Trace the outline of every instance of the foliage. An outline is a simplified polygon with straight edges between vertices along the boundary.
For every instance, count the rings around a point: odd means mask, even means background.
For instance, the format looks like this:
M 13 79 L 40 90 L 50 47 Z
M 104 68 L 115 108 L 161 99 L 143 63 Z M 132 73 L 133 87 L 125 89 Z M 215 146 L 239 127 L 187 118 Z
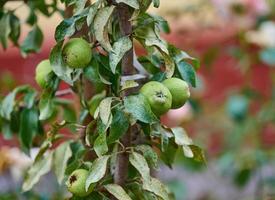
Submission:
M 255 181 L 255 174 L 262 173 L 264 167 L 274 163 L 274 119 L 275 114 L 274 103 L 274 57 L 275 53 L 274 48 L 274 38 L 270 29 L 274 31 L 274 12 L 270 10 L 271 11 L 251 19 L 250 20 L 256 24 L 245 28 L 236 29 L 236 33 L 229 38 L 234 42 L 224 45 L 213 42 L 212 47 L 208 47 L 207 51 L 202 53 L 202 63 L 207 64 L 206 73 L 211 73 L 216 70 L 219 61 L 224 59 L 225 54 L 236 61 L 234 64 L 228 62 L 223 67 L 233 67 L 236 74 L 243 79 L 243 83 L 237 83 L 237 85 L 230 84 L 219 91 L 215 88 L 215 97 L 217 98 L 217 93 L 222 92 L 224 97 L 213 104 L 213 100 L 207 100 L 202 96 L 191 99 L 193 108 L 196 113 L 194 120 L 195 124 L 189 123 L 188 128 L 192 129 L 199 136 L 195 139 L 198 143 L 201 138 L 201 144 L 208 145 L 209 160 L 217 166 L 221 174 L 229 179 L 239 187 L 245 190 L 253 180 L 259 185 L 263 185 L 264 180 L 264 176 Z M 253 41 L 249 36 L 251 33 L 255 33 L 256 37 Z M 263 79 L 256 83 L 255 77 Z M 243 17 L 251 17 L 248 12 Z M 265 70 L 259 72 L 258 69 Z M 268 34 L 259 34 L 264 32 Z M 265 28 L 270 30 L 262 30 Z M 182 163 L 186 166 L 186 162 Z M 264 84 L 266 88 L 262 87 Z
M 110 1 L 100 0 L 90 3 L 86 0 L 62 0 L 65 5 L 73 8 L 72 16 L 63 20 L 56 28 L 55 33 L 56 44 L 51 51 L 49 58 L 53 71 L 46 77 L 47 83 L 40 94 L 29 86 L 21 86 L 16 88 L 1 100 L 1 131 L 6 138 L 18 137 L 22 148 L 27 154 L 34 145 L 39 145 L 40 149 L 23 183 L 23 191 L 28 191 L 39 181 L 40 177 L 47 173 L 52 169 L 56 174 L 58 182 L 62 185 L 74 170 L 83 168 L 90 171 L 85 186 L 87 190 L 91 184 L 95 184 L 94 191 L 86 198 L 103 199 L 109 199 L 113 196 L 120 200 L 131 199 L 173 199 L 165 185 L 151 175 L 153 169 L 157 168 L 158 160 L 162 159 L 170 168 L 174 162 L 170 155 L 174 154 L 179 149 L 183 149 L 185 156 L 201 162 L 205 162 L 202 150 L 194 144 L 183 129 L 179 127 L 171 129 L 161 124 L 159 118 L 154 115 L 145 97 L 138 93 L 138 87 L 151 80 L 160 81 L 174 76 L 187 81 L 191 86 L 196 87 L 196 72 L 200 63 L 194 58 L 163 40 L 160 36 L 160 30 L 169 30 L 168 26 L 164 19 L 145 13 L 152 2 L 155 7 L 159 7 L 159 1 L 123 0 Z M 30 15 L 27 21 L 33 28 L 22 44 L 18 44 L 21 23 L 12 11 L 5 10 L 5 2 L 1 4 L 0 16 L 1 40 L 2 46 L 6 49 L 8 38 L 20 48 L 23 56 L 33 53 L 38 52 L 42 44 L 43 34 L 38 26 L 36 13 L 40 12 L 47 16 L 57 12 L 63 13 L 57 6 L 57 1 L 52 1 L 50 5 L 42 1 L 26 1 L 30 11 Z M 62 53 L 63 47 L 69 38 L 78 36 L 91 43 L 92 60 L 84 69 L 80 68 L 75 69 L 68 67 Z M 63 80 L 80 99 L 81 111 L 77 112 L 73 106 L 73 101 L 62 99 L 58 94 L 59 85 Z M 119 158 L 125 154 L 129 156 L 130 167 L 124 162 L 127 181 L 119 185 L 115 177 L 119 167 Z M 133 56 L 134 40 L 143 46 L 147 53 L 142 59 Z M 89 96 L 85 90 L 86 85 L 93 85 L 96 92 Z M 131 133 L 133 139 L 130 144 L 125 143 L 124 138 Z M 131 32 L 125 34 L 124 23 L 130 23 Z M 119 17 L 123 11 L 131 13 L 129 19 Z M 127 59 L 134 59 L 130 67 L 123 64 Z M 69 135 L 61 132 L 68 127 L 72 128 Z M 156 68 L 154 74 L 149 68 Z M 128 74 L 129 69 L 135 73 Z M 70 199 L 78 199 L 75 195 Z

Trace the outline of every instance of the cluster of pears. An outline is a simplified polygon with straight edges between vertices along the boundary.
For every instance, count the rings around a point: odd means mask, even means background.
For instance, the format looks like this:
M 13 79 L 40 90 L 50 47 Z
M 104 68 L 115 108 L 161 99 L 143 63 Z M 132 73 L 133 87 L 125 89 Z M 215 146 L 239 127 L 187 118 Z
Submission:
M 170 109 L 175 109 L 183 106 L 186 101 L 190 96 L 188 84 L 184 81 L 178 78 L 174 78 L 165 79 L 162 83 L 154 81 L 150 81 L 143 86 L 140 91 L 147 99 L 155 115 L 159 116 L 165 113 Z M 72 38 L 65 44 L 62 50 L 62 56 L 64 61 L 68 67 L 75 69 L 83 68 L 87 66 L 91 60 L 92 54 L 89 43 L 85 40 L 81 38 Z M 47 59 L 40 62 L 37 67 L 36 70 L 35 80 L 40 87 L 45 88 L 47 84 L 47 80 L 48 76 L 53 70 L 49 60 Z
M 176 109 L 182 107 L 190 96 L 190 93 L 189 88 L 187 82 L 184 81 L 178 78 L 173 77 L 165 80 L 163 82 L 151 81 L 142 86 L 141 90 L 140 88 L 140 93 L 144 95 L 148 101 L 150 105 L 152 112 L 157 116 L 164 114 L 170 110 L 168 109 Z
M 89 43 L 85 40 L 81 38 L 72 38 L 65 44 L 62 50 L 62 56 L 65 63 L 71 68 L 76 69 L 83 68 L 87 66 L 91 60 L 92 56 L 92 54 Z M 52 71 L 53 70 L 51 66 L 50 61 L 47 59 L 42 61 L 38 64 L 36 68 L 35 79 L 37 83 L 41 88 L 45 88 L 47 84 L 47 77 Z

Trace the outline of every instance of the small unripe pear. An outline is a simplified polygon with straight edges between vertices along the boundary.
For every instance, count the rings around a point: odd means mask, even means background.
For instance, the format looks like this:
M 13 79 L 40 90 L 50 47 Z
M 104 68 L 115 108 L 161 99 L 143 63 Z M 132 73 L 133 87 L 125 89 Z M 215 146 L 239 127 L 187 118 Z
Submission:
M 167 79 L 162 82 L 169 90 L 172 96 L 172 109 L 176 109 L 182 107 L 190 96 L 190 93 L 188 83 L 178 78 L 171 78 Z
M 65 62 L 69 67 L 74 68 L 83 68 L 87 66 L 91 60 L 92 56 L 91 48 L 90 47 L 89 43 L 85 40 L 81 38 L 72 38 L 74 39 L 70 39 L 65 45 L 62 52 L 63 58 Z
M 35 79 L 37 83 L 41 88 L 45 88 L 47 83 L 47 79 L 46 81 L 48 74 L 50 74 L 52 72 L 52 68 L 50 64 L 50 61 L 47 59 L 42 61 L 37 65 L 35 73 Z
M 142 86 L 142 87 L 140 90 L 141 94 L 143 94 L 149 102 L 151 109 L 155 115 L 159 116 L 165 113 L 171 108 L 172 100 L 172 96 L 168 89 L 161 83 L 156 81 L 151 81 Z
M 93 190 L 94 186 L 93 184 L 89 187 L 88 191 L 85 190 L 85 186 L 86 180 L 89 174 L 88 170 L 82 169 L 78 169 L 74 171 L 73 171 L 71 175 L 69 177 L 66 183 L 68 190 L 73 194 L 77 196 L 83 197 L 89 195 Z

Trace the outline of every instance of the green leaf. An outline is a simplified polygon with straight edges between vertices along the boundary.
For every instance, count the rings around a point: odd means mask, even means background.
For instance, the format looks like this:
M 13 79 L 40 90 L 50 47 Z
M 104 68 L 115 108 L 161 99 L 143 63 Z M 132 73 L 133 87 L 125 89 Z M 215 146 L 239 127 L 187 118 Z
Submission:
M 189 145 L 183 145 L 182 148 L 185 156 L 189 158 L 193 158 L 194 156 L 193 152 Z
M 132 41 L 126 36 L 119 39 L 115 42 L 113 46 L 113 50 L 110 52 L 109 57 L 110 66 L 113 73 L 115 73 L 116 69 L 116 68 L 118 64 L 125 54 L 126 53 L 132 48 Z
M 122 3 L 126 4 L 131 7 L 135 9 L 139 9 L 139 2 L 136 0 L 116 0 L 117 3 Z
M 78 142 L 71 143 L 71 149 L 73 153 L 73 154 L 69 161 L 65 171 L 66 176 L 68 176 L 75 170 L 80 168 L 83 163 L 82 160 L 83 162 L 82 158 L 84 158 L 87 152 L 87 151 L 83 145 L 80 141 L 76 141 Z
M 153 193 L 158 196 L 162 198 L 164 200 L 170 200 L 168 192 L 165 186 L 164 184 L 163 186 L 163 182 L 162 184 L 158 179 L 154 178 L 150 178 L 150 179 L 144 182 L 143 186 L 144 190 L 146 190 Z
M 112 90 L 113 89 L 114 89 L 113 87 L 118 87 L 115 85 L 118 85 L 118 75 L 113 76 L 113 72 L 112 74 L 109 64 L 109 56 L 105 56 L 100 54 L 95 54 L 95 58 L 96 58 L 98 64 L 96 65 L 98 74 L 101 82 L 108 85 L 112 85 Z
M 89 11 L 87 17 L 87 24 L 89 27 L 92 23 L 95 17 L 96 13 L 98 9 L 99 3 L 102 1 L 99 1 L 95 2 L 91 7 L 90 5 Z
M 169 146 L 172 146 L 171 144 L 169 145 L 169 143 L 172 142 L 168 139 L 173 137 L 173 134 L 171 133 L 171 129 L 165 127 L 160 124 L 154 124 L 151 134 L 153 136 L 159 137 L 161 140 L 161 151 L 166 151 Z
M 175 143 L 170 143 L 167 147 L 163 153 L 162 151 L 160 157 L 163 162 L 169 167 L 172 168 L 172 165 L 174 162 L 178 148 L 178 146 L 174 144 Z M 171 142 L 171 140 L 169 141 Z
M 157 57 L 157 61 L 159 62 L 155 62 L 155 60 L 156 56 L 152 55 L 150 56 L 140 56 L 138 57 L 138 61 L 146 71 L 153 75 L 158 73 L 160 72 L 161 62 Z
M 12 132 L 13 134 L 11 127 L 11 123 L 8 121 L 5 120 L 1 121 L 1 127 L 0 125 L 1 129 L 1 133 L 3 134 L 5 140 L 6 139 L 12 139 L 13 135 Z
M 108 155 L 104 156 L 103 156 L 96 159 L 93 163 L 87 179 L 85 185 L 85 187 L 86 191 L 87 191 L 91 184 L 100 181 L 104 176 L 106 172 L 108 160 L 111 157 Z
M 161 134 L 161 150 L 162 152 L 167 151 L 167 150 L 169 146 L 169 139 L 166 134 Z
M 157 25 L 161 31 L 168 34 L 169 32 L 170 34 L 170 28 L 168 23 L 163 17 L 156 15 L 151 15 L 156 21 Z
M 142 12 L 145 12 L 149 7 L 152 2 L 152 0 L 137 0 L 139 1 L 140 9 Z
M 115 7 L 113 6 L 109 6 L 111 7 L 105 7 L 98 10 L 95 17 L 93 27 L 94 27 L 95 35 L 95 36 L 97 40 L 102 46 L 103 48 L 109 52 L 112 51 L 112 47 L 109 40 L 108 31 L 108 23 Z
M 103 67 L 98 65 L 97 67 L 97 71 L 100 78 L 100 81 L 105 84 L 108 85 L 112 85 L 112 81 L 111 83 L 109 79 L 113 78 L 112 77 L 111 78 L 109 74 L 109 76 L 104 73 L 104 69 L 102 68 Z
M 97 192 L 95 191 L 93 192 L 87 197 L 85 198 L 89 198 L 87 200 L 91 199 L 94 200 L 111 200 L 108 198 L 100 192 Z M 78 200 L 85 200 L 81 198 L 81 199 Z M 73 200 L 75 199 L 70 199 Z
M 51 14 L 49 10 L 49 6 L 50 7 L 52 6 L 54 10 L 54 8 L 56 5 L 57 4 L 53 2 L 55 1 L 52 2 L 51 6 L 49 5 L 47 5 L 46 1 L 28 1 L 28 5 L 31 10 L 39 11 L 46 16 L 49 17 Z
M 109 184 L 104 186 L 106 190 L 119 200 L 133 200 L 130 197 L 120 185 L 114 184 Z
M 132 152 L 129 157 L 129 160 L 130 162 L 136 169 L 140 174 L 142 177 L 144 181 L 146 181 L 150 180 L 150 169 L 145 158 L 142 155 L 135 152 Z
M 8 13 L 3 13 L 5 14 L 1 17 L 0 22 L 0 40 L 3 47 L 5 50 L 7 47 L 8 37 L 11 32 L 10 21 L 10 14 Z
M 70 6 L 74 4 L 76 4 L 74 3 L 78 0 L 61 0 L 62 3 L 66 2 L 65 3 L 66 6 Z
M 51 151 L 49 154 L 42 158 L 34 162 L 34 163 L 30 168 L 27 173 L 27 175 L 23 183 L 23 184 L 22 188 L 24 192 L 28 191 L 39 181 L 40 177 L 46 174 L 50 171 L 52 164 L 53 157 L 53 153 Z
M 191 60 L 193 65 L 196 68 L 194 69 L 199 69 L 200 65 L 200 64 L 199 60 L 193 57 L 192 57 L 185 52 L 181 50 L 170 44 L 168 46 L 169 53 L 175 62 L 176 63 L 178 64 L 179 63 L 182 61 L 189 60 Z
M 145 45 L 149 47 L 152 46 L 153 46 L 157 47 L 160 51 L 165 53 L 167 56 L 169 53 L 167 48 L 167 44 L 159 35 L 153 28 L 149 28 L 148 30 L 147 28 L 147 32 L 144 39 L 145 39 Z
M 95 95 L 90 99 L 88 103 L 89 109 L 90 114 L 93 116 L 94 116 L 94 114 L 101 101 L 105 98 L 106 94 L 106 92 L 104 89 L 102 92 Z
M 25 109 L 21 112 L 20 119 L 20 126 L 19 133 L 21 145 L 28 151 L 31 148 L 32 142 L 33 137 L 38 133 L 38 111 L 35 109 Z
M 126 133 L 129 127 L 129 120 L 124 112 L 119 109 L 117 109 L 114 111 L 114 115 L 110 128 L 110 133 L 108 139 L 108 143 L 112 143 L 119 139 L 120 137 Z
M 132 95 L 124 98 L 124 103 L 126 111 L 126 112 L 131 113 L 134 118 L 142 122 L 146 123 L 150 123 L 157 122 L 158 120 L 152 112 L 149 104 L 143 95 L 139 94 L 140 95 Z
M 64 61 L 63 58 L 62 53 L 62 49 L 63 41 L 61 41 L 57 43 L 51 51 L 50 56 L 50 62 L 54 72 L 58 77 L 66 82 L 71 85 L 77 80 L 82 72 L 82 69 L 73 69 L 67 66 Z
M 24 85 L 16 88 L 5 97 L 1 103 L 2 105 L 0 109 L 0 113 L 2 117 L 8 120 L 12 119 L 11 118 L 11 113 L 12 113 L 15 102 L 16 95 L 20 93 L 23 93 L 31 89 L 30 88 L 28 85 Z
M 98 67 L 99 67 L 98 64 L 97 60 L 94 58 L 92 58 L 92 59 L 88 66 L 84 68 L 84 72 L 83 72 L 86 79 L 87 79 L 93 83 L 101 83 L 101 79 L 99 74 Z
M 12 40 L 14 45 L 18 46 L 18 41 L 20 34 L 21 31 L 20 22 L 19 18 L 13 14 L 11 14 L 10 17 L 10 25 L 11 31 L 9 35 L 10 39 Z
M 177 66 L 178 70 L 182 78 L 183 79 L 193 86 L 194 87 L 196 87 L 196 73 L 193 67 L 189 63 L 182 61 L 177 64 Z
M 173 76 L 175 69 L 175 65 L 172 59 L 169 55 L 164 52 L 161 52 L 162 55 L 165 63 L 165 69 L 166 67 L 165 73 L 166 71 L 166 76 L 167 78 L 171 78 Z
M 78 0 L 76 1 L 75 2 L 75 10 L 74 11 L 75 15 L 78 15 L 79 14 L 84 10 L 87 0 Z
M 31 90 L 27 91 L 24 97 L 24 103 L 26 106 L 26 108 L 30 108 L 34 106 L 35 102 L 35 99 L 37 95 L 37 92 L 35 90 L 29 89 Z
M 142 153 L 150 167 L 156 169 L 158 165 L 158 157 L 157 153 L 153 150 L 151 146 L 147 145 L 139 145 L 135 147 L 136 151 L 140 151 Z
M 101 133 L 97 138 L 94 143 L 94 149 L 96 153 L 99 157 L 103 155 L 108 152 L 108 147 L 106 139 L 106 133 Z
M 191 145 L 188 147 L 190 147 L 192 151 L 194 156 L 193 159 L 198 162 L 206 163 L 205 155 L 204 154 L 203 150 L 199 147 L 195 145 Z
M 23 111 L 19 109 L 18 111 L 17 109 L 15 110 L 11 113 L 11 120 L 9 122 L 11 131 L 14 133 L 19 133 L 20 125 L 20 113 Z M 3 122 L 7 121 L 3 119 Z
M 41 159 L 44 155 L 47 150 L 51 147 L 52 143 L 53 142 L 49 140 L 45 140 L 40 146 L 39 150 L 36 155 L 34 162 L 35 162 Z
M 84 17 L 77 19 L 75 23 L 75 27 L 77 31 L 81 31 L 81 30 L 84 24 L 85 26 L 86 24 L 86 18 Z M 89 9 L 85 9 L 85 12 L 87 10 L 88 13 L 88 10 Z
M 40 113 L 39 116 L 39 120 L 45 120 L 51 117 L 54 111 L 54 104 L 53 99 L 54 93 L 51 91 L 44 91 L 41 96 L 39 103 L 39 109 Z
M 154 75 L 151 79 L 151 81 L 156 81 L 161 82 L 165 80 L 166 78 L 166 73 L 162 72 L 161 72 L 154 74 Z
M 102 121 L 105 125 L 107 125 L 110 119 L 111 115 L 111 104 L 113 99 L 112 97 L 108 97 L 104 99 L 100 102 L 99 107 L 99 115 Z
M 40 49 L 42 45 L 43 39 L 43 34 L 41 30 L 38 26 L 39 25 L 34 25 L 33 29 L 29 32 L 27 36 L 23 42 L 20 47 L 21 53 L 25 58 L 29 53 L 35 53 L 39 52 Z
M 97 123 L 96 132 L 100 134 L 106 133 L 107 130 L 110 125 L 109 122 L 106 126 L 99 118 L 97 121 Z M 112 116 L 111 114 L 110 123 L 112 120 Z
M 154 7 L 158 8 L 160 4 L 160 0 L 153 0 L 153 3 Z
M 85 18 L 88 14 L 88 9 L 83 9 L 79 12 L 81 13 L 76 14 L 70 18 L 65 19 L 56 27 L 55 34 L 55 39 L 58 43 L 62 41 L 66 37 L 70 37 L 76 32 L 74 31 L 80 30 L 83 25 L 84 21 L 85 23 Z M 83 2 L 83 0 L 79 1 L 76 2 Z
M 55 174 L 56 174 L 59 185 L 60 183 L 61 185 L 64 178 L 65 172 L 67 165 L 68 160 L 69 160 L 72 155 L 72 151 L 70 147 L 70 142 L 64 142 L 64 143 L 60 145 L 54 150 L 54 154 L 53 161 Z
M 132 80 L 125 80 L 127 81 L 123 82 L 122 86 L 121 91 L 132 88 L 138 87 L 139 85 L 136 81 Z
M 65 19 L 56 27 L 55 34 L 55 38 L 56 42 L 58 42 L 62 41 L 65 37 L 65 36 L 69 37 L 73 35 L 75 32 L 75 20 L 72 16 L 72 18 Z
M 62 105 L 63 111 L 63 119 L 67 122 L 77 122 L 77 119 L 76 112 L 73 106 L 71 105 L 64 105 L 66 104 Z M 73 128 L 72 130 L 74 130 Z
M 128 183 L 127 185 L 127 189 L 131 191 L 133 194 L 134 200 L 155 200 L 158 198 L 155 195 L 150 192 L 146 191 L 144 191 L 141 184 L 137 182 L 131 182 L 133 183 Z
M 172 131 L 175 137 L 175 142 L 176 144 L 181 146 L 182 145 L 189 145 L 193 144 L 192 139 L 190 139 L 185 130 L 181 127 L 174 127 L 176 128 L 171 128 Z
M 244 168 L 239 171 L 239 169 L 234 176 L 234 183 L 241 188 L 247 184 L 250 179 L 252 175 L 253 171 L 252 169 L 248 167 L 249 168 Z
M 149 47 L 156 47 L 157 49 L 161 54 L 165 63 L 166 73 L 167 78 L 169 78 L 173 76 L 175 68 L 175 64 L 172 58 L 170 57 L 169 52 L 167 46 L 168 46 L 166 42 L 160 37 L 158 30 L 157 24 L 155 24 L 155 20 L 152 16 L 148 15 L 142 15 L 140 19 L 139 20 L 149 21 L 146 25 L 145 22 L 141 22 L 140 28 L 138 28 L 135 32 L 139 40 L 143 45 L 148 50 L 150 54 L 154 54 L 152 53 L 153 49 Z
M 96 124 L 96 120 L 92 120 L 86 127 L 85 134 L 85 142 L 87 146 L 91 147 L 94 142 L 96 138 L 95 139 L 96 135 L 94 134 L 95 132 Z
M 30 9 L 29 12 L 28 16 L 26 20 L 26 23 L 32 26 L 37 22 L 37 16 L 33 9 Z

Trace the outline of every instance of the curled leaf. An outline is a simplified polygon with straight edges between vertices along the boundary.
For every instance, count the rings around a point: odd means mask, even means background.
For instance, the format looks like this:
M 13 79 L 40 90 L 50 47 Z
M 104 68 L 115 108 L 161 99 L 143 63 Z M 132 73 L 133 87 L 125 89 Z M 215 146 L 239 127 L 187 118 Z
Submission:
M 97 40 L 102 46 L 103 48 L 109 52 L 112 51 L 112 47 L 109 40 L 108 31 L 108 23 L 115 7 L 113 6 L 108 6 L 110 7 L 105 7 L 98 10 L 95 17 L 94 22 L 94 26 L 95 36 Z

